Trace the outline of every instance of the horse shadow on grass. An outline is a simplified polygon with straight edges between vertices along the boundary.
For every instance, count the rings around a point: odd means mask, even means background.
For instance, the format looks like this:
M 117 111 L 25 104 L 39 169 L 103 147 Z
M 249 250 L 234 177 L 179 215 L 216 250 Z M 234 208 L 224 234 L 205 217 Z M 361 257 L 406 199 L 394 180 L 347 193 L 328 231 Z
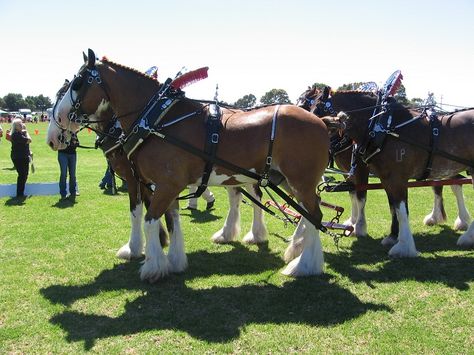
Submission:
M 184 217 L 188 217 L 192 223 L 206 223 L 222 219 L 222 217 L 214 214 L 213 215 L 212 210 L 202 210 L 204 211 L 197 210 L 191 209 L 193 210 L 186 209 L 182 209 L 184 210 L 180 210 L 180 215 Z
M 337 272 L 347 277 L 354 282 L 363 282 L 373 286 L 372 282 L 394 283 L 406 280 L 414 280 L 420 282 L 435 282 L 444 284 L 449 287 L 461 290 L 468 290 L 470 282 L 474 281 L 474 275 L 471 270 L 474 262 L 474 251 L 462 249 L 456 245 L 459 234 L 447 226 L 440 226 L 441 230 L 438 234 L 422 233 L 415 233 L 414 237 L 417 249 L 421 254 L 415 258 L 392 258 L 388 256 L 388 248 L 381 245 L 381 239 L 365 238 L 358 238 L 352 245 L 349 252 L 325 253 L 327 263 Z M 448 252 L 456 252 L 456 255 L 444 255 Z
M 150 330 L 174 330 L 183 331 L 196 338 L 213 343 L 226 343 L 239 337 L 241 330 L 250 324 L 283 324 L 290 323 L 329 327 L 358 317 L 369 311 L 392 312 L 386 305 L 361 301 L 350 292 L 331 281 L 328 276 L 289 279 L 281 286 L 269 283 L 268 278 L 274 273 L 279 272 L 284 263 L 281 258 L 267 250 L 251 251 L 242 246 L 237 246 L 230 251 L 219 253 L 197 251 L 188 255 L 189 268 L 184 274 L 175 274 L 153 285 L 140 281 L 137 275 L 138 261 L 118 264 L 111 269 L 102 271 L 91 283 L 71 286 L 54 285 L 41 290 L 42 295 L 51 302 L 64 305 L 66 309 L 51 318 L 50 322 L 61 327 L 67 334 L 67 342 L 83 341 L 86 350 L 90 350 L 98 339 L 116 336 L 124 336 Z M 71 310 L 74 301 L 83 300 L 108 291 L 113 292 L 130 293 L 133 298 L 139 290 L 141 295 L 125 304 L 123 313 L 117 317 Z M 210 288 L 194 288 L 187 285 L 191 280 L 220 275 L 234 275 L 244 278 L 250 274 L 262 274 L 260 281 L 253 280 L 238 286 L 214 286 Z

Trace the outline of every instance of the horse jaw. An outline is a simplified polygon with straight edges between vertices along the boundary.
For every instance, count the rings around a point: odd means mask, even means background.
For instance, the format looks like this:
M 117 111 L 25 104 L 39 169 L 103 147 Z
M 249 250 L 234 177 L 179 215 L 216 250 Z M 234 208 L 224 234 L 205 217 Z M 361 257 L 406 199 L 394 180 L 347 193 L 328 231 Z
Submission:
M 58 138 L 61 132 L 61 131 L 57 125 L 52 121 L 49 122 L 46 140 L 46 144 L 54 151 L 56 151 L 60 149 L 64 149 L 66 147 L 65 144 L 60 142 Z

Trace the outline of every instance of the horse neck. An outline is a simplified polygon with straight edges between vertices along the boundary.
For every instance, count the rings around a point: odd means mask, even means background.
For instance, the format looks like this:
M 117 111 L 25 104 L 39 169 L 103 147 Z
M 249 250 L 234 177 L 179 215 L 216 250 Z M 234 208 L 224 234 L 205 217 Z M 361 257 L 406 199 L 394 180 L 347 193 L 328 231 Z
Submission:
M 101 73 L 109 91 L 110 105 L 113 110 L 119 119 L 123 130 L 128 131 L 138 117 L 141 111 L 160 87 L 159 83 L 149 78 L 122 67 L 115 67 L 109 65 L 110 70 L 103 70 Z
M 332 105 L 336 112 L 342 111 L 347 112 L 354 122 L 351 129 L 347 132 L 349 136 L 357 141 L 358 139 L 362 139 L 366 136 L 369 119 L 372 117 L 377 104 L 377 96 L 368 96 L 367 94 L 349 93 L 342 93 L 332 96 Z

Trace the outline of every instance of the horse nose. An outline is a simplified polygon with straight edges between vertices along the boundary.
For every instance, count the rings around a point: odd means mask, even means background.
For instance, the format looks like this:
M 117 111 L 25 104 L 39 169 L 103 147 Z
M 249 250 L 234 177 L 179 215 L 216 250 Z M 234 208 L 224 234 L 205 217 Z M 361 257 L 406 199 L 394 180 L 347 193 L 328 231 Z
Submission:
M 54 147 L 54 143 L 51 141 L 49 141 L 48 145 L 49 145 L 52 150 Z

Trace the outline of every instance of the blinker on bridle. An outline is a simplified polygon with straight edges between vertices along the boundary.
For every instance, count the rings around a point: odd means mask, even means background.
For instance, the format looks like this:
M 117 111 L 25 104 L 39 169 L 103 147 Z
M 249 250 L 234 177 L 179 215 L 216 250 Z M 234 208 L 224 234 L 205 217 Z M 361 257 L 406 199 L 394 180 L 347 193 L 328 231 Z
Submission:
M 90 121 L 87 114 L 81 113 L 80 109 L 82 104 L 83 94 L 86 90 L 84 88 L 84 82 L 91 87 L 94 82 L 98 84 L 103 91 L 109 102 L 110 98 L 105 88 L 99 72 L 95 66 L 91 68 L 86 68 L 85 73 L 87 78 L 85 81 L 82 73 L 78 75 L 73 79 L 71 83 L 70 98 L 73 109 L 69 112 L 68 117 L 69 120 L 80 125 L 84 125 L 90 123 L 96 123 Z M 78 92 L 75 99 L 74 99 L 73 95 L 73 91 Z

